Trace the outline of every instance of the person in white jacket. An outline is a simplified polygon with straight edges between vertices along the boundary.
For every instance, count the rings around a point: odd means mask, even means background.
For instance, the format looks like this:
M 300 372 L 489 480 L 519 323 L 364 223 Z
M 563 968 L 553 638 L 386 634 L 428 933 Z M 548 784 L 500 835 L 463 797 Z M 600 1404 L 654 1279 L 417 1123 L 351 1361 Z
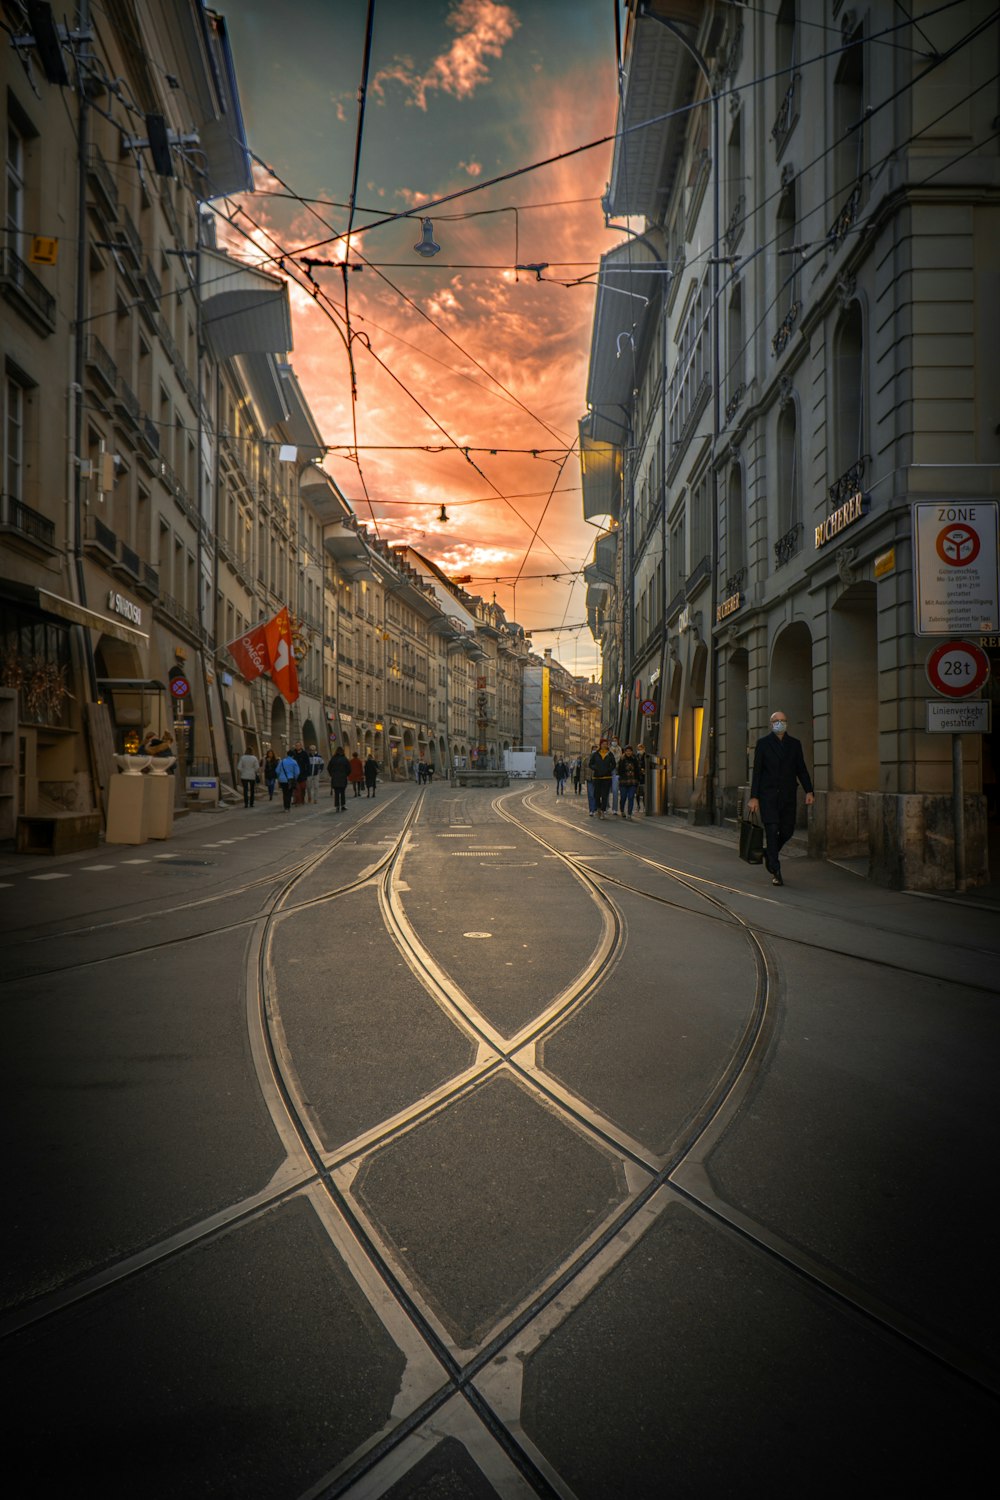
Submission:
M 260 761 L 248 745 L 243 755 L 239 759 L 237 765 L 237 773 L 242 783 L 245 808 L 253 808 L 255 800 L 255 791 L 260 769 Z

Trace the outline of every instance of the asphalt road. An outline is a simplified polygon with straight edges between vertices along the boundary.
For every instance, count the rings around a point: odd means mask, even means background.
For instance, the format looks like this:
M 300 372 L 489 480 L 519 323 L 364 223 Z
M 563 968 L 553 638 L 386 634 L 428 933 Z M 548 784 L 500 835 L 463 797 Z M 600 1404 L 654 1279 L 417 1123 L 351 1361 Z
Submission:
M 383 785 L 376 796 L 282 811 L 279 802 L 185 817 L 169 841 L 50 859 L 1 857 L 7 1233 L 0 1294 L 0 1352 L 7 1384 L 8 1468 L 18 1495 L 88 1489 L 105 1497 L 503 1497 L 818 1496 L 909 1490 L 978 1493 L 995 1450 L 1000 1380 L 990 1196 L 1000 1133 L 994 1098 L 1000 1047 L 1000 906 L 990 897 L 924 898 L 876 889 L 849 870 L 787 853 L 783 890 L 737 859 L 732 835 L 660 819 L 589 819 L 585 801 L 540 782 L 503 791 Z

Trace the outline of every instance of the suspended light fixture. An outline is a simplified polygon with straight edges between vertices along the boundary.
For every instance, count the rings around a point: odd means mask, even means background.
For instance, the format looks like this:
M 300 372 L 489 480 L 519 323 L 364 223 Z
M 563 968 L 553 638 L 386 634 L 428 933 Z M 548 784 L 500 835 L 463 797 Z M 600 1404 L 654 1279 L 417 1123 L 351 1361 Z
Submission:
M 442 503 L 438 519 L 440 523 L 444 524 L 448 523 L 449 519 L 445 505 Z
M 441 247 L 433 239 L 433 225 L 431 219 L 425 217 L 422 221 L 422 229 L 421 238 L 413 247 L 415 251 L 425 257 L 431 257 L 440 252 Z

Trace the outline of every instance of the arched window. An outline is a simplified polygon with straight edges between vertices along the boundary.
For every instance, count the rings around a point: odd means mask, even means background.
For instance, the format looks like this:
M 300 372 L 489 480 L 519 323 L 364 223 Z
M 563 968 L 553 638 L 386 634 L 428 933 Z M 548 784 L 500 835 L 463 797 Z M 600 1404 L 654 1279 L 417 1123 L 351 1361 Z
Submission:
M 842 57 L 835 74 L 833 106 L 833 140 L 834 200 L 838 209 L 843 208 L 844 201 L 864 171 L 864 58 L 863 43 L 859 29 Z
M 855 466 L 864 454 L 866 447 L 864 384 L 863 323 L 861 305 L 854 300 L 842 313 L 834 333 L 833 364 L 834 385 L 833 396 L 834 411 L 833 475 L 839 477 Z
M 746 565 L 746 530 L 745 503 L 742 470 L 739 463 L 733 463 L 729 471 L 726 493 L 726 572 L 729 577 L 736 575 Z
M 727 375 L 725 387 L 727 402 L 726 417 L 730 419 L 743 394 L 745 362 L 744 347 L 745 342 L 742 282 L 737 281 L 733 285 L 728 307 L 727 332 Z
M 786 318 L 794 317 L 798 302 L 798 255 L 792 248 L 796 242 L 796 230 L 797 218 L 795 182 L 791 181 L 779 201 L 776 220 L 777 281 L 776 292 L 776 305 L 777 321 L 780 326 Z
M 800 502 L 801 483 L 799 470 L 797 420 L 797 412 L 794 400 L 790 398 L 783 406 L 779 414 L 777 426 L 778 498 L 777 527 L 780 538 L 787 537 L 801 519 Z

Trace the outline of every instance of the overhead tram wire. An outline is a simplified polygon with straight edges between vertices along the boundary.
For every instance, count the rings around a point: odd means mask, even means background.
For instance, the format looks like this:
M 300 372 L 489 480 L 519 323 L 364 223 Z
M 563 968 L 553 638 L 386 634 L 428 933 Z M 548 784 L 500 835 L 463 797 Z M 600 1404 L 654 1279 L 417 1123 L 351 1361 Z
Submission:
M 378 355 L 367 340 L 363 340 L 364 347 L 373 359 L 448 440 L 443 450 L 452 449 L 463 456 L 489 487 L 527 529 L 531 531 L 531 524 L 498 488 L 484 471 L 470 457 L 472 449 L 458 443 L 444 427 L 423 405 L 417 397 Z M 331 305 L 329 299 L 317 283 L 312 282 L 309 288 L 316 303 L 335 326 L 337 314 Z M 543 544 L 563 567 L 567 566 L 565 560 L 543 538 Z M 494 453 L 500 450 L 490 448 L 474 451 Z M 233 226 L 249 240 L 249 235 L 238 226 Z M 297 278 L 293 278 L 299 286 L 304 284 Z M 293 257 L 289 256 L 293 265 L 297 265 Z M 291 278 L 291 272 L 285 271 Z
M 495 376 L 489 371 L 467 350 L 462 346 L 445 330 L 399 288 L 359 251 L 352 251 L 349 236 L 346 242 L 345 258 L 341 265 L 344 277 L 345 297 L 345 310 L 347 305 L 347 270 L 342 268 L 347 266 L 351 253 L 357 254 L 365 265 L 374 270 L 381 279 L 416 312 L 422 317 L 466 357 L 468 358 L 513 401 L 528 415 L 547 431 L 557 438 L 564 436 L 545 422 L 545 421 L 526 406 Z M 333 229 L 332 225 L 309 203 L 300 197 L 298 201 L 326 228 Z M 293 192 L 289 184 L 271 169 L 265 165 L 265 169 L 291 193 Z M 310 262 L 306 257 L 297 257 L 306 266 L 321 264 L 316 261 Z M 494 213 L 502 210 L 487 210 L 483 212 Z M 355 193 L 352 188 L 352 204 Z
M 357 378 L 353 350 L 354 335 L 351 328 L 349 282 L 347 266 L 355 211 L 373 36 L 375 0 L 368 0 L 362 74 L 358 97 L 358 112 L 346 241 L 347 253 L 342 264 L 344 306 L 345 338 L 351 385 L 351 403 L 352 427 L 356 455 L 358 450 L 357 408 L 358 400 Z M 359 475 L 368 505 L 376 537 L 380 536 L 373 505 L 359 464 Z
M 684 105 L 559 153 L 426 201 L 406 211 L 382 216 L 356 228 L 352 234 L 358 235 L 403 219 L 427 215 L 432 209 L 558 163 L 615 141 L 620 138 L 688 113 L 708 102 L 701 99 L 695 103 Z M 300 247 L 295 253 L 299 255 L 344 240 L 343 232 Z M 747 81 L 741 88 L 758 87 L 789 72 L 790 68 L 782 68 Z M 840 55 L 849 50 L 853 43 L 843 43 L 806 61 L 809 65 Z M 965 4 L 967 0 L 947 0 L 942 4 L 919 18 L 925 20 Z M 914 24 L 908 20 L 884 29 L 868 40 L 877 40 Z M 734 87 L 717 91 L 712 97 L 721 100 L 737 92 Z M 251 151 L 252 158 L 271 173 L 269 165 Z

